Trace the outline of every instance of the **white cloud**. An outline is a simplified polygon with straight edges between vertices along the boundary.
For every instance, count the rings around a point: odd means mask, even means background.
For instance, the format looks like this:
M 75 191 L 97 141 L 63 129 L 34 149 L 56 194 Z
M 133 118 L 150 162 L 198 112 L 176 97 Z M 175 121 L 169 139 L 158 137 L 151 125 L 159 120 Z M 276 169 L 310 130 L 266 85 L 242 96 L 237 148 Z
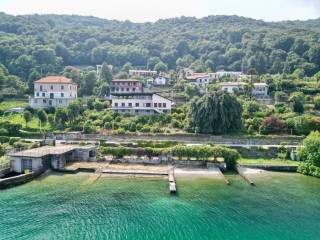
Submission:
M 192 16 L 201 17 L 213 14 L 224 14 L 228 15 L 233 14 L 260 19 L 271 20 L 298 19 L 304 19 L 320 17 L 320 0 L 270 0 L 266 1 L 250 0 L 156 0 L 0 0 L 0 10 L 12 14 L 29 14 L 36 13 L 43 14 L 48 13 L 90 15 L 110 19 L 128 20 L 139 22 L 150 21 L 154 21 L 160 18 L 167 18 L 179 16 Z

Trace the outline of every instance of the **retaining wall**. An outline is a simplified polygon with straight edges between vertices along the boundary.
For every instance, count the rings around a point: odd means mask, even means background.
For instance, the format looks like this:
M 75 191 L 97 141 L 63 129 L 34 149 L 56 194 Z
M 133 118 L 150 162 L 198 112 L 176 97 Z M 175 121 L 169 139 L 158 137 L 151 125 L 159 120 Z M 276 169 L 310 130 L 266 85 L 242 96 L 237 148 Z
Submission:
M 297 166 L 293 166 L 279 165 L 280 166 L 272 165 L 258 165 L 244 164 L 240 166 L 243 167 L 250 168 L 263 169 L 261 170 L 275 171 L 292 172 L 297 172 L 298 167 Z
M 41 175 L 44 171 L 45 170 L 40 170 L 38 171 L 29 173 L 16 176 L 8 178 L 2 179 L 0 179 L 0 189 L 2 189 L 23 184 L 32 180 L 36 178 Z

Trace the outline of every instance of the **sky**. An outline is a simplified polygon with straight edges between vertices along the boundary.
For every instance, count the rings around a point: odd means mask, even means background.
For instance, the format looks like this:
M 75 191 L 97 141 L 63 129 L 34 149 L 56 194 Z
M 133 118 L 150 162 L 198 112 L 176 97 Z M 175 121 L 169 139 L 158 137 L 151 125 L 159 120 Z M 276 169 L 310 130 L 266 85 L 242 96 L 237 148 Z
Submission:
M 155 21 L 161 19 L 184 16 L 204 17 L 210 15 L 236 15 L 269 21 L 292 20 L 304 20 L 318 18 L 320 17 L 320 0 L 0 0 L 0 12 L 16 15 L 37 13 L 42 14 L 54 13 L 57 14 L 73 14 L 90 16 L 94 16 L 106 19 L 129 20 L 135 22 Z

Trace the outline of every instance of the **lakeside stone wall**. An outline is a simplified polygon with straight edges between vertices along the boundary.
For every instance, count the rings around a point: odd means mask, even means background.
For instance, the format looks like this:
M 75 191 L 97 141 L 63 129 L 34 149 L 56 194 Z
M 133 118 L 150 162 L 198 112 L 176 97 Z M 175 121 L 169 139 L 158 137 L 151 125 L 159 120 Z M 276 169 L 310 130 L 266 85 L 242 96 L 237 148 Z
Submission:
M 238 151 L 241 156 L 247 158 L 277 158 L 278 152 L 278 148 L 276 147 L 230 147 Z
M 16 176 L 3 179 L 0 179 L 0 189 L 2 189 L 10 187 L 19 185 L 30 181 L 36 178 L 42 174 L 45 170 L 43 169 L 38 171 L 25 174 L 23 174 Z
M 287 135 L 277 136 L 246 136 L 248 135 L 240 136 L 230 136 L 228 135 L 224 136 L 220 136 L 201 134 L 181 133 L 183 134 L 132 134 L 114 135 L 92 134 L 67 133 L 65 134 L 59 135 L 59 139 L 74 140 L 96 140 L 119 141 L 129 141 L 129 142 L 142 140 L 145 141 L 166 141 L 189 142 L 211 142 L 219 144 L 230 144 L 253 145 L 279 145 L 284 142 L 290 145 L 300 145 L 304 137 L 298 136 L 291 136 Z

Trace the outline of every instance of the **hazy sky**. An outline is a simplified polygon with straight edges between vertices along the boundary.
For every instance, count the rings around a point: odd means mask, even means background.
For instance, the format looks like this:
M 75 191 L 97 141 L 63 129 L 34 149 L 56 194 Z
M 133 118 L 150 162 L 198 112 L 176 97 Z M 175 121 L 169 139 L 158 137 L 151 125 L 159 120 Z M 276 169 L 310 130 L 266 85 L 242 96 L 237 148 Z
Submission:
M 209 15 L 237 15 L 270 21 L 300 19 L 302 20 L 320 17 L 320 0 L 0 0 L 0 12 L 3 12 L 16 15 L 37 13 L 42 14 L 46 13 L 67 14 L 90 15 L 108 19 L 129 20 L 136 22 L 154 21 L 160 19 L 181 16 L 192 16 L 201 17 Z

